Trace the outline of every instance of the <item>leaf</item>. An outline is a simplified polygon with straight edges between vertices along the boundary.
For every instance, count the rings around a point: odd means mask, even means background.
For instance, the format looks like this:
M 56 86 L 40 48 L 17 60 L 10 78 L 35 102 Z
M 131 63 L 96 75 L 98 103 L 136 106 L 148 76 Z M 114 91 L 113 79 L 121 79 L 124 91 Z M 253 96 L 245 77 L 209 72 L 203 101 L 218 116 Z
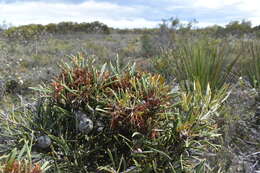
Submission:
M 158 153 L 166 157 L 167 159 L 172 160 L 172 158 L 164 152 L 151 147 L 147 147 L 153 151 Z

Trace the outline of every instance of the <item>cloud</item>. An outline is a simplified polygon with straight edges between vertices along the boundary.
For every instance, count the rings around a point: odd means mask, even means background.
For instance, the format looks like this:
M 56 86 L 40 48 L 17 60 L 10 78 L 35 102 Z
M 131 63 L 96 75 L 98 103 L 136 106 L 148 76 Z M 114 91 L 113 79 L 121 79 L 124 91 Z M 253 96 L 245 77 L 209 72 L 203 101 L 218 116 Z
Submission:
M 44 24 L 51 23 L 55 23 L 63 21 L 85 22 L 100 21 L 112 27 L 123 28 L 134 28 L 153 27 L 158 26 L 162 19 L 167 19 L 171 17 L 177 17 L 184 21 L 189 21 L 196 19 L 199 21 L 198 26 L 203 26 L 216 24 L 223 25 L 233 20 L 241 20 L 243 19 L 252 20 L 253 25 L 260 25 L 260 10 L 257 9 L 260 5 L 260 0 L 148 0 L 84 0 L 0 0 L 0 22 L 4 20 L 15 25 L 34 23 L 40 23 Z
M 107 2 L 97 2 L 92 0 L 76 4 L 57 2 L 48 3 L 46 2 L 22 2 L 4 3 L 0 3 L 0 21 L 5 20 L 12 23 L 16 25 L 20 25 L 34 23 L 39 23 L 44 24 L 51 23 L 55 23 L 63 21 L 88 22 L 97 21 L 103 22 L 111 26 L 121 28 L 148 27 L 154 27 L 158 25 L 159 21 L 155 21 L 149 20 L 142 18 L 141 13 L 145 10 L 143 6 L 125 6 Z
M 197 0 L 195 4 L 195 7 L 200 7 L 212 9 L 218 9 L 223 8 L 227 6 L 233 6 L 241 3 L 243 1 L 239 0 Z
M 192 18 L 198 19 L 200 26 L 204 26 L 207 24 L 215 24 L 224 25 L 234 20 L 242 20 L 244 19 L 252 21 L 253 25 L 260 25 L 260 10 L 259 12 L 260 0 L 183 0 L 178 8 L 174 8 L 175 0 L 171 0 L 172 4 L 168 6 L 168 10 L 172 10 L 176 15 L 182 19 L 189 20 Z

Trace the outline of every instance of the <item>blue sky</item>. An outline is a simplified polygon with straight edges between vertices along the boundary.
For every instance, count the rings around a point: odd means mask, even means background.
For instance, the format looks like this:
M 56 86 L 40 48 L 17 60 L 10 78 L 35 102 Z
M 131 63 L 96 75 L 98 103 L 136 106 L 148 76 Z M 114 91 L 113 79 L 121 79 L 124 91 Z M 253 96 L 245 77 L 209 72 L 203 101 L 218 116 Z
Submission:
M 166 19 L 172 17 L 178 17 L 181 21 L 186 22 L 195 19 L 199 21 L 198 26 L 205 26 L 217 24 L 220 25 L 224 25 L 233 20 L 240 20 L 244 19 L 252 21 L 253 25 L 260 25 L 260 10 L 258 10 L 260 4 L 260 0 L 0 0 L 0 22 L 5 21 L 14 25 L 20 25 L 34 23 L 39 23 L 44 24 L 51 23 L 55 23 L 63 21 L 90 22 L 98 20 L 112 27 L 123 28 L 148 28 L 158 26 L 162 19 Z

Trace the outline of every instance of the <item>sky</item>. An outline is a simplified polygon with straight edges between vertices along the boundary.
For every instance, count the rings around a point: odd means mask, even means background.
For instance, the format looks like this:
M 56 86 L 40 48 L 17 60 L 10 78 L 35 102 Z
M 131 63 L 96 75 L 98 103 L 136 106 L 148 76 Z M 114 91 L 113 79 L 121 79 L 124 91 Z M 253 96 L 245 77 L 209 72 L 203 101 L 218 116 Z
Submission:
M 197 26 L 200 27 L 210 26 L 216 24 L 224 26 L 231 21 L 244 19 L 251 21 L 253 25 L 260 25 L 260 0 L 0 0 L 0 25 L 4 21 L 13 25 L 36 24 L 40 24 L 57 23 L 62 21 L 87 22 L 99 21 L 106 24 L 111 27 L 118 28 L 149 28 L 156 27 L 161 23 L 162 19 L 167 19 L 172 17 L 177 18 L 184 22 L 188 22 L 195 19 L 198 21 Z

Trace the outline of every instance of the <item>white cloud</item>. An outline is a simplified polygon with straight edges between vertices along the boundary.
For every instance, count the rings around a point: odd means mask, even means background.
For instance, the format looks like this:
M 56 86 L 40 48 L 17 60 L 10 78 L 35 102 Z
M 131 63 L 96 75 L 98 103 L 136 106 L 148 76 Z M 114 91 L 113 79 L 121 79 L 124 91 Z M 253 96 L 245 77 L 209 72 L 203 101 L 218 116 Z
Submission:
M 0 21 L 3 20 L 10 22 L 15 25 L 20 25 L 34 23 L 39 23 L 44 24 L 51 23 L 55 23 L 63 21 L 88 22 L 97 21 L 97 20 L 106 24 L 110 26 L 121 28 L 148 27 L 153 27 L 159 24 L 155 21 L 150 21 L 138 16 L 143 11 L 142 6 L 128 7 L 130 6 L 122 6 L 106 2 L 96 2 L 92 0 L 77 4 L 67 4 L 59 2 L 54 3 L 38 2 L 26 2 L 4 3 L 0 3 Z
M 259 11 L 260 1 L 258 0 L 242 0 L 242 1 L 238 6 L 241 10 L 245 10 L 249 12 L 252 11 L 256 10 L 257 8 Z
M 104 24 L 105 22 L 108 26 L 112 26 L 116 28 L 151 28 L 158 27 L 160 23 L 160 21 L 156 22 L 158 21 L 152 21 L 146 20 L 142 18 L 137 18 L 139 19 L 127 20 L 111 20 L 113 19 L 103 20 Z
M 251 21 L 253 25 L 259 25 L 260 23 L 260 10 L 259 12 L 260 1 L 258 0 L 241 0 L 241 2 L 236 5 L 233 9 L 229 9 L 232 10 L 239 10 L 241 13 L 246 14 L 246 17 L 242 16 L 240 16 L 240 18 L 244 18 Z
M 242 2 L 242 0 L 198 0 L 194 1 L 195 8 L 196 7 L 202 7 L 212 9 L 217 9 L 222 8 L 226 6 L 229 6 L 238 4 Z
M 215 24 L 217 23 L 209 22 L 200 22 L 198 23 L 194 26 L 198 26 L 200 28 L 211 26 L 217 25 Z M 223 23 L 218 23 L 219 26 L 225 26 L 225 24 Z
M 130 0 L 132 1 L 122 0 L 122 4 L 129 4 L 127 5 L 121 5 L 111 2 L 104 2 L 93 0 L 86 0 L 81 3 L 65 3 L 61 1 L 36 1 L 21 1 L 17 0 L 12 3 L 6 3 L 0 0 L 0 22 L 4 20 L 16 25 L 35 23 L 47 24 L 48 23 L 57 23 L 63 21 L 88 22 L 96 21 L 97 20 L 110 26 L 120 28 L 151 27 L 158 26 L 160 19 L 166 19 L 172 17 L 178 17 L 182 20 L 188 21 L 195 18 L 199 21 L 198 26 L 204 26 L 216 24 L 222 25 L 227 23 L 231 20 L 240 20 L 245 19 L 252 20 L 253 25 L 260 25 L 260 10 L 258 9 L 260 5 L 260 0 L 150 0 L 149 3 L 144 3 L 148 0 Z
M 233 16 L 236 18 L 241 18 L 241 19 L 245 18 L 251 20 L 249 19 L 253 19 L 253 21 L 252 22 L 256 24 L 260 24 L 260 9 L 259 11 L 260 1 L 258 0 L 197 0 L 195 6 L 195 7 L 199 8 L 199 7 L 211 9 L 221 9 L 230 10 L 230 12 L 237 12 L 237 16 Z
M 187 13 L 181 16 L 188 18 L 194 17 L 200 21 L 198 25 L 201 26 L 213 25 L 214 23 L 220 25 L 224 25 L 232 20 L 240 20 L 244 19 L 252 21 L 253 25 L 260 25 L 260 9 L 259 11 L 260 4 L 260 0 L 180 0 L 172 0 L 170 5 L 169 5 L 168 9 L 173 11 L 181 12 L 180 8 Z M 175 2 L 178 2 L 178 6 L 174 6 Z

